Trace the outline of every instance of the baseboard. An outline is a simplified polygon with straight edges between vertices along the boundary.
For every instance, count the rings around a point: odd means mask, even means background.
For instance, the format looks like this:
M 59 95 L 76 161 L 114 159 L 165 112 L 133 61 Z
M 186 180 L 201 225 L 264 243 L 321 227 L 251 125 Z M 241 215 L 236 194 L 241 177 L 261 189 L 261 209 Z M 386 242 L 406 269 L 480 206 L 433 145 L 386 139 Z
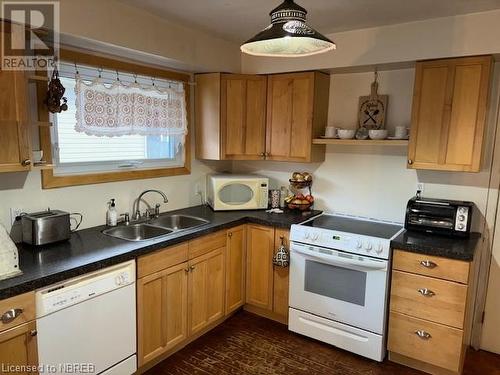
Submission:
M 446 369 L 427 363 L 393 352 L 389 352 L 388 357 L 389 360 L 396 363 L 418 370 L 431 374 L 436 375 L 460 375 L 462 371 L 457 372 Z
M 259 307 L 252 305 L 247 304 L 243 306 L 244 310 L 249 312 L 263 317 L 280 323 L 283 324 L 288 325 L 288 316 L 285 316 L 277 314 L 272 311 Z

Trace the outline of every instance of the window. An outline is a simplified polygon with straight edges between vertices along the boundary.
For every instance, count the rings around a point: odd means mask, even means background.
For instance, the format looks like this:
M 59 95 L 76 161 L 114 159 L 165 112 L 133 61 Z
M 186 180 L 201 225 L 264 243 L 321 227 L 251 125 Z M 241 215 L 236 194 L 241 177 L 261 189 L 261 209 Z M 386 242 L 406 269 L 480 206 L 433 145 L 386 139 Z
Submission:
M 149 135 L 143 135 L 99 136 L 76 131 L 76 112 L 75 77 L 76 69 L 74 65 L 62 63 L 60 71 L 61 82 L 66 89 L 65 94 L 68 100 L 68 110 L 55 115 L 52 138 L 53 150 L 53 161 L 55 162 L 54 175 L 64 175 L 160 167 L 178 167 L 184 165 L 183 136 Z M 117 78 L 116 72 L 108 71 L 100 71 L 90 68 L 78 67 L 78 73 L 87 84 L 99 73 L 109 87 Z M 139 84 L 152 85 L 151 79 L 140 77 L 135 77 L 129 74 L 119 73 L 118 78 L 122 81 L 133 83 L 136 79 Z M 173 85 L 184 86 L 180 83 L 154 79 L 154 85 L 160 88 Z
M 190 151 L 188 113 L 190 75 L 132 63 L 113 58 L 99 56 L 62 49 L 60 53 L 61 62 L 59 73 L 61 82 L 66 89 L 65 95 L 68 100 L 68 110 L 54 115 L 49 114 L 43 101 L 47 83 L 37 82 L 38 121 L 53 123 L 51 128 L 40 128 L 40 138 L 45 159 L 54 167 L 42 169 L 42 188 L 48 188 L 186 174 L 190 174 Z M 118 133 L 112 128 L 113 134 L 102 135 L 80 126 L 86 123 L 87 108 L 77 110 L 76 101 L 84 102 L 82 96 L 89 87 L 104 90 L 111 89 L 111 93 L 105 95 L 114 97 L 116 103 L 124 92 L 132 100 L 134 113 L 144 114 L 137 111 L 140 95 L 148 100 L 143 106 L 146 110 L 146 123 L 142 117 L 132 117 L 130 121 L 121 121 L 123 117 L 116 117 L 116 124 L 125 124 Z M 115 113 L 121 111 L 121 107 L 106 102 L 103 110 Z M 99 85 L 89 83 L 100 76 Z M 78 79 L 75 74 L 77 69 L 79 74 Z M 167 129 L 158 130 L 159 126 Z M 158 107 L 158 100 L 162 101 Z

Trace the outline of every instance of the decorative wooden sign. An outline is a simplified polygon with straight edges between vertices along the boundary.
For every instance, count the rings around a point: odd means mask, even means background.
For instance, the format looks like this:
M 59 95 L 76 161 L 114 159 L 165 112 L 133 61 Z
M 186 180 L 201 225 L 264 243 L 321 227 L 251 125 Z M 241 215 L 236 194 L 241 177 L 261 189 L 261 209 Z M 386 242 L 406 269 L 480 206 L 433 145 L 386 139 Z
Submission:
M 379 95 L 378 92 L 377 72 L 375 72 L 375 79 L 371 86 L 371 94 L 368 96 L 361 96 L 359 99 L 359 106 L 358 119 L 360 128 L 373 129 L 383 129 L 385 126 L 385 118 L 387 109 L 388 95 Z

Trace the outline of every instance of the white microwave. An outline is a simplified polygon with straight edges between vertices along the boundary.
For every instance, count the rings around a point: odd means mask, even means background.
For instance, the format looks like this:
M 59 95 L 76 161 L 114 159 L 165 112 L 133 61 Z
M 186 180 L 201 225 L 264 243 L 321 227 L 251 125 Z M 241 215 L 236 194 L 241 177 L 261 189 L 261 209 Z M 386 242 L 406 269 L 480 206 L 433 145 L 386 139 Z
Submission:
M 267 209 L 268 203 L 269 179 L 261 176 L 249 175 L 215 174 L 209 174 L 207 177 L 207 202 L 215 211 L 234 210 L 244 210 Z

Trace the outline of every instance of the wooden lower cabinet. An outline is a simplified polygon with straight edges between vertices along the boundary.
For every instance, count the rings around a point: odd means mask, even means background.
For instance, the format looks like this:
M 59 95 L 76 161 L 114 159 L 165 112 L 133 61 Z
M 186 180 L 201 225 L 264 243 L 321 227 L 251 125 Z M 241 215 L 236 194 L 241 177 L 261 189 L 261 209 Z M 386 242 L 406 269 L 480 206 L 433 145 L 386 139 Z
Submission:
M 462 261 L 394 250 L 388 338 L 389 360 L 433 374 L 460 374 L 463 368 L 471 308 L 471 290 L 468 284 L 472 281 L 470 276 L 474 271 L 470 263 Z
M 189 263 L 185 262 L 156 273 L 146 276 L 137 280 L 138 331 L 138 348 L 139 366 L 144 364 L 167 351 L 187 338 L 188 332 L 187 328 L 188 280 Z
M 274 252 L 274 228 L 258 225 L 247 225 L 247 267 L 246 290 L 246 303 L 253 306 L 271 311 L 273 307 L 273 277 L 274 279 L 272 259 Z
M 289 231 L 287 230 L 257 225 L 247 225 L 247 285 L 246 290 L 247 296 L 246 300 L 247 306 L 247 310 L 281 322 L 286 323 L 288 319 L 288 299 L 289 277 L 289 268 L 283 268 L 275 266 L 272 264 L 273 257 L 281 244 L 281 237 L 283 237 L 283 241 L 286 248 L 289 249 Z
M 225 308 L 224 304 L 225 288 L 225 270 L 224 259 L 225 247 L 223 247 L 201 256 L 194 259 L 189 263 L 189 278 L 188 282 L 189 292 L 189 331 L 190 335 L 194 334 L 202 330 L 206 327 L 224 316 Z
M 246 230 L 245 225 L 229 229 L 227 233 L 226 258 L 226 290 L 225 311 L 226 315 L 236 310 L 245 304 L 245 294 L 246 256 Z
M 11 328 L 0 333 L 0 374 L 37 374 L 36 368 L 38 364 L 36 332 L 36 322 L 32 321 L 27 323 Z M 26 371 L 18 372 L 14 370 L 16 366 L 22 366 Z M 34 371 L 28 371 L 33 368 Z

